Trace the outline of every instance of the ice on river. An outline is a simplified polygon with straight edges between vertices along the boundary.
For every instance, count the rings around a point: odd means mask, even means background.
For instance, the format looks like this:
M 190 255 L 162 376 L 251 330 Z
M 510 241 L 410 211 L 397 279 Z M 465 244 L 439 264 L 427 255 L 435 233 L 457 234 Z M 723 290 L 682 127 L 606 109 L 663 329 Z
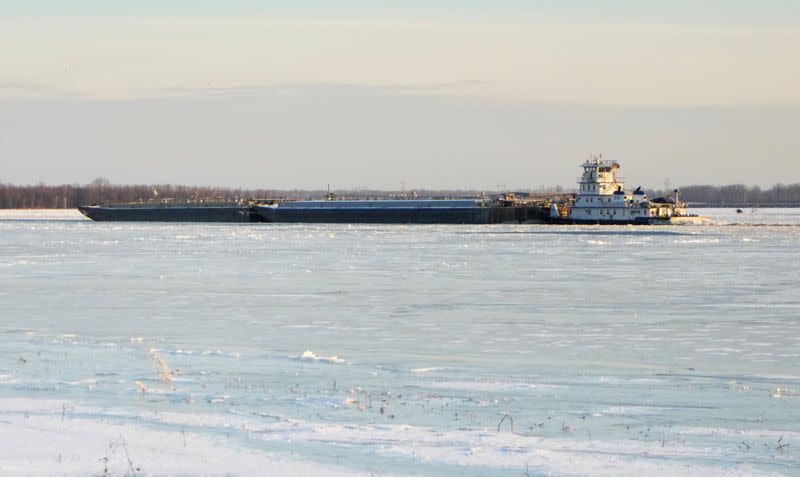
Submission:
M 0 475 L 199 475 L 609 475 L 796 475 L 800 470 L 800 265 L 800 209 L 712 210 L 699 210 L 717 225 L 680 227 L 438 226 L 92 223 L 73 211 L 0 211 L 0 464 Z

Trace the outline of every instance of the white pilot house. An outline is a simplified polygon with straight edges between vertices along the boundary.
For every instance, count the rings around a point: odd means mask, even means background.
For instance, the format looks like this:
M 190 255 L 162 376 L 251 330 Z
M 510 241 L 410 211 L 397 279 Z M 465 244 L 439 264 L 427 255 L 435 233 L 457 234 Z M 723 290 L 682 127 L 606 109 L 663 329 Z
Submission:
M 582 164 L 583 174 L 578 180 L 579 189 L 570 203 L 561 206 L 551 203 L 550 217 L 554 222 L 577 223 L 648 223 L 664 220 L 669 221 L 671 217 L 682 217 L 684 205 L 677 200 L 677 189 L 674 199 L 661 198 L 649 200 L 640 187 L 632 192 L 625 192 L 622 178 L 617 174 L 620 166 L 617 162 L 604 159 L 600 156 L 593 156 Z

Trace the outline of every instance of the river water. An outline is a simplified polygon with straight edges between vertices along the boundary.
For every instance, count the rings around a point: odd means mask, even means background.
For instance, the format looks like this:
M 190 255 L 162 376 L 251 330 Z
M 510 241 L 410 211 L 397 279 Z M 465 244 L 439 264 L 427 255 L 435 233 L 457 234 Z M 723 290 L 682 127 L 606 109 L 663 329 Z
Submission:
M 716 225 L 673 227 L 499 225 L 461 226 L 93 223 L 73 211 L 0 211 L 0 475 L 101 475 L 106 465 L 117 475 L 351 475 L 799 475 L 800 464 L 800 209 L 759 209 L 738 214 L 728 209 L 705 209 Z

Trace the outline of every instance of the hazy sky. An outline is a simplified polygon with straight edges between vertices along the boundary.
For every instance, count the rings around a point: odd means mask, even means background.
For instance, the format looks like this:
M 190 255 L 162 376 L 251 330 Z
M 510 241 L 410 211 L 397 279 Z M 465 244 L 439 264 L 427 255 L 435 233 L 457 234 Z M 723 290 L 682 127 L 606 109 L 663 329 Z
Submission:
M 620 160 L 632 185 L 660 186 L 667 177 L 675 184 L 740 182 L 765 185 L 800 181 L 800 156 L 796 131 L 800 118 L 800 4 L 797 0 L 608 1 L 420 0 L 403 1 L 107 0 L 0 1 L 0 182 L 87 182 L 100 175 L 114 182 L 172 182 L 257 187 L 404 187 L 526 188 L 552 184 L 573 185 L 580 160 L 593 151 Z

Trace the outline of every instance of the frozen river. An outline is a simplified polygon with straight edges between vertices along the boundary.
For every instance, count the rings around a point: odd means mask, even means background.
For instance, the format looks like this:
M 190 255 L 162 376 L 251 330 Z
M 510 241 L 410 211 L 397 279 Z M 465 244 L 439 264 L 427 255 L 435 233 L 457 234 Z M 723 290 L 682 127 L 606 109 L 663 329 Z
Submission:
M 99 475 L 107 468 L 115 475 L 509 475 L 800 475 L 800 209 L 760 209 L 739 214 L 727 209 L 705 209 L 718 225 L 700 227 L 296 225 L 280 224 L 131 224 L 90 222 L 74 211 L 0 211 L 0 475 Z

